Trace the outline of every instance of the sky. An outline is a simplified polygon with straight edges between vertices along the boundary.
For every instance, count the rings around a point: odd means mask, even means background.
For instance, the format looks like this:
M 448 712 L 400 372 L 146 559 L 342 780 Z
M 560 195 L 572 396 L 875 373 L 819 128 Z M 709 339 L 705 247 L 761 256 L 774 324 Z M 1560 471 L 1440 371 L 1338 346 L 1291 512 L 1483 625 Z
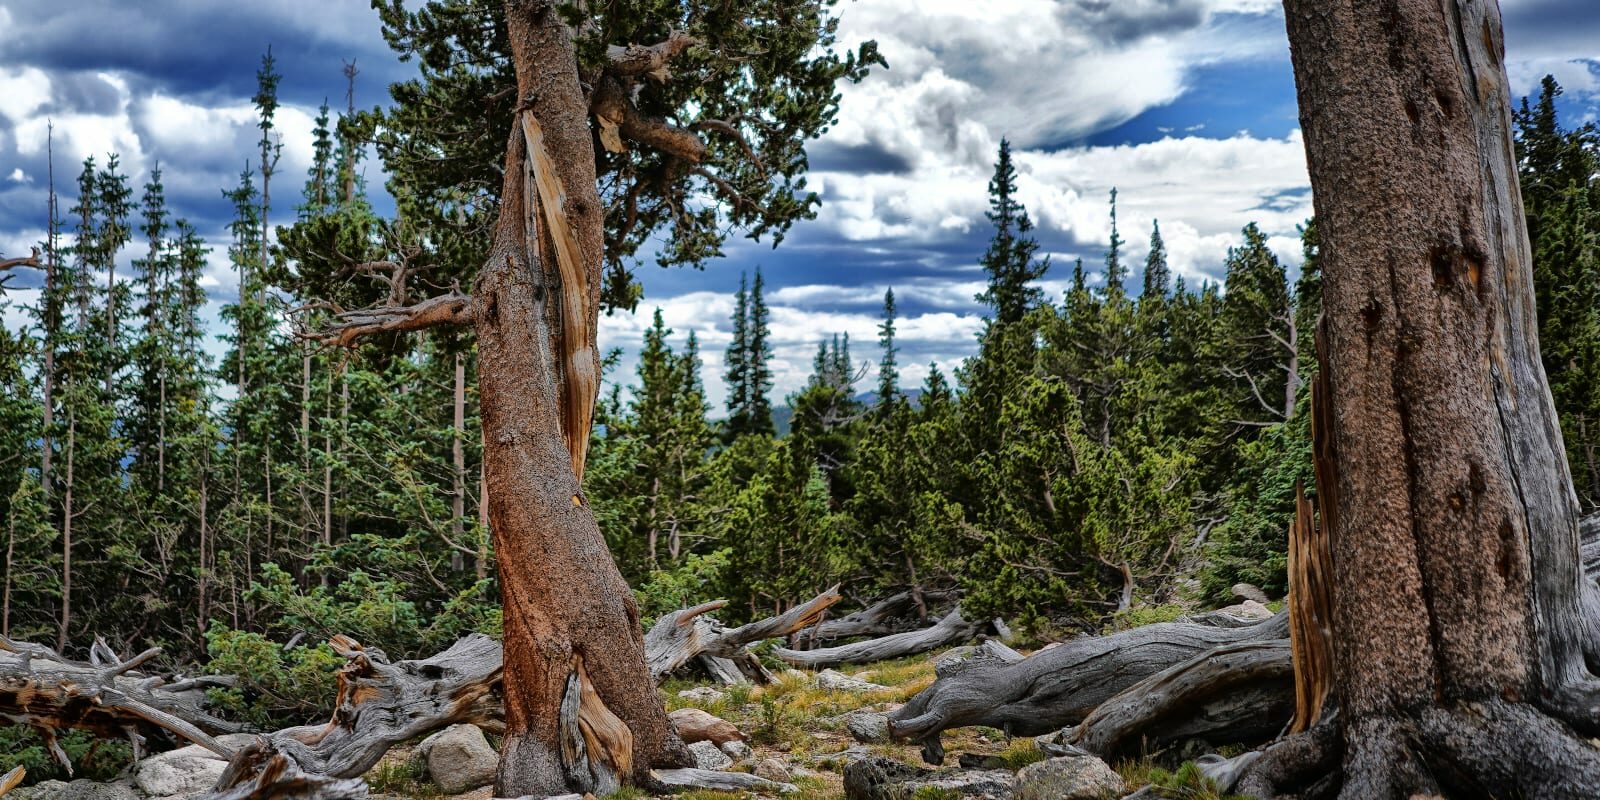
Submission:
M 857 361 L 874 361 L 884 291 L 897 293 L 903 386 L 921 383 L 934 362 L 947 374 L 976 348 L 983 274 L 977 263 L 989 237 L 986 188 L 1000 138 L 1012 141 L 1019 174 L 1019 192 L 1053 265 L 1042 284 L 1059 301 L 1076 257 L 1098 271 L 1109 239 L 1108 193 L 1116 187 L 1125 261 L 1142 264 L 1152 223 L 1159 220 L 1173 270 L 1192 283 L 1220 280 L 1225 255 L 1247 223 L 1257 222 L 1291 270 L 1300 260 L 1296 228 L 1312 211 L 1281 6 L 1272 0 L 847 0 L 839 4 L 841 45 L 874 39 L 890 65 L 856 85 L 843 85 L 838 123 L 810 147 L 811 185 L 823 198 L 818 218 L 797 224 L 779 248 L 738 238 L 702 270 L 639 265 L 646 296 L 636 313 L 601 317 L 601 346 L 625 352 L 612 380 L 632 384 L 639 342 L 657 306 L 680 343 L 691 329 L 701 341 L 708 390 L 715 405 L 724 398 L 722 352 L 730 340 L 733 295 L 742 274 L 760 267 L 768 285 L 777 401 L 804 385 L 818 340 L 848 332 Z M 358 0 L 268 0 L 247 4 L 185 0 L 0 0 L 0 254 L 19 255 L 44 237 L 47 175 L 46 126 L 54 124 L 56 183 L 68 208 L 72 181 L 84 157 L 117 153 L 137 188 L 160 163 L 170 204 L 212 243 L 206 316 L 219 334 L 218 312 L 237 287 L 225 258 L 227 207 L 220 190 L 235 184 L 257 138 L 251 102 L 260 56 L 270 44 L 283 77 L 278 125 L 284 139 L 278 191 L 297 193 L 310 161 L 313 118 L 323 101 L 343 107 L 345 62 L 356 64 L 355 105 L 366 108 L 387 103 L 387 85 L 414 74 L 383 43 L 375 12 Z M 1600 119 L 1600 18 L 1589 0 L 1504 0 L 1508 70 L 1515 92 L 1530 93 L 1548 72 L 1567 88 L 1562 110 L 1568 123 Z M 2 315 L 6 325 L 22 325 L 21 305 L 36 296 L 24 275 Z M 380 210 L 389 208 L 381 165 L 369 159 L 365 177 Z

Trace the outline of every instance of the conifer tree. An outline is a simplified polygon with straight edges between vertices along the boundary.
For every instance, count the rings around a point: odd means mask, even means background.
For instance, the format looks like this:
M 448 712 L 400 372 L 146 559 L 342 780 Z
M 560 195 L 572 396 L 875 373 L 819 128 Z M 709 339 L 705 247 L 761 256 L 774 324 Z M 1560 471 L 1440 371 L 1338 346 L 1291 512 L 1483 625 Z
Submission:
M 1048 259 L 1038 260 L 1034 258 L 1039 246 L 1031 236 L 1033 224 L 1026 210 L 1016 198 L 1016 173 L 1008 140 L 1002 139 L 993 176 L 989 184 L 989 211 L 985 214 L 995 227 L 995 233 L 981 263 L 988 277 L 987 289 L 976 299 L 993 309 L 992 323 L 1001 325 L 1019 322 L 1026 313 L 1041 301 L 1043 293 L 1031 283 L 1043 276 L 1048 267 Z
M 1168 265 L 1166 248 L 1160 230 L 1159 221 L 1154 221 L 1144 271 L 1143 297 L 1165 298 L 1171 290 L 1171 279 Z
M 883 319 L 879 327 L 879 342 L 882 353 L 878 368 L 878 377 L 877 402 L 883 414 L 889 414 L 900 401 L 899 380 L 897 361 L 898 348 L 895 341 L 896 331 L 896 309 L 894 292 L 891 287 L 885 291 L 883 310 Z

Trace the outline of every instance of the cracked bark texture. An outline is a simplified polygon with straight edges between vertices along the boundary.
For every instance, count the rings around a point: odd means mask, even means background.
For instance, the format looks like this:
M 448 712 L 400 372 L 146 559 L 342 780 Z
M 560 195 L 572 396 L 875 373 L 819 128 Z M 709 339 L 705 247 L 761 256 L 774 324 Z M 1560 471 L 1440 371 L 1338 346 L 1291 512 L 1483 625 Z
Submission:
M 1589 796 L 1600 781 L 1600 750 L 1576 742 L 1574 729 L 1593 735 L 1600 724 L 1594 680 L 1584 661 L 1594 653 L 1592 621 L 1584 615 L 1594 589 L 1580 569 L 1577 507 L 1554 408 L 1538 354 L 1530 253 L 1517 181 L 1498 6 L 1470 0 L 1286 0 L 1285 9 L 1318 222 L 1323 239 L 1323 320 L 1330 405 L 1325 444 L 1332 456 L 1330 537 L 1332 551 L 1334 683 L 1344 734 L 1342 798 L 1379 798 L 1451 790 L 1451 796 Z M 1545 720 L 1522 729 L 1542 745 L 1529 751 L 1481 735 L 1519 720 Z M 1463 758 L 1510 759 L 1462 784 L 1452 774 Z

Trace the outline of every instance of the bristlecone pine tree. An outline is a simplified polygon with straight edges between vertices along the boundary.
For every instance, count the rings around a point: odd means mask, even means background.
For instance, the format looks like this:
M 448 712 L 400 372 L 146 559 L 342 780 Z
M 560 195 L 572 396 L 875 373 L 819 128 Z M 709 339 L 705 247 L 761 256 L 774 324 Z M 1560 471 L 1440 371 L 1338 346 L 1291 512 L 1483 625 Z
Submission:
M 644 663 L 638 608 L 607 550 L 580 484 L 600 377 L 596 332 L 600 304 L 631 305 L 639 296 L 622 265 L 645 236 L 660 228 L 672 233 L 663 263 L 693 263 L 715 253 L 727 223 L 779 237 L 793 220 L 812 214 L 817 197 L 804 192 L 804 141 L 821 133 L 837 112 L 836 81 L 859 78 L 878 57 L 871 44 L 851 56 L 834 55 L 830 0 L 767 0 L 705 10 L 693 3 L 566 5 L 545 0 L 440 0 L 412 13 L 397 1 L 380 8 L 391 45 L 421 57 L 425 82 L 395 86 L 398 107 L 379 121 L 378 143 L 401 194 L 427 198 L 474 186 L 493 192 L 487 155 L 504 155 L 493 235 L 469 296 L 456 290 L 409 305 L 402 291 L 404 264 L 393 264 L 395 294 L 385 306 L 341 315 L 322 340 L 347 345 L 368 334 L 417 330 L 441 324 L 472 324 L 477 335 L 485 484 L 503 602 L 506 730 L 496 791 L 499 797 L 609 791 L 626 782 L 648 783 L 650 768 L 686 765 L 690 756 L 670 727 Z M 503 151 L 461 120 L 482 119 L 486 107 L 508 114 Z M 465 157 L 408 161 L 405 154 L 432 147 Z M 475 70 L 458 69 L 457 47 L 482 56 Z M 452 121 L 431 119 L 435 109 L 466 109 Z M 691 192 L 715 195 L 718 204 L 690 203 Z M 439 173 L 440 163 L 464 163 L 461 173 Z
M 1265 796 L 1294 792 L 1341 771 L 1339 798 L 1592 797 L 1600 781 L 1600 751 L 1582 738 L 1600 733 L 1600 683 L 1592 670 L 1600 651 L 1589 592 L 1578 563 L 1577 504 L 1537 340 L 1530 252 L 1513 153 L 1501 23 L 1497 4 L 1460 0 L 1287 0 L 1285 7 L 1322 248 L 1324 364 L 1330 401 L 1319 446 L 1335 474 L 1320 487 L 1334 570 L 1333 683 L 1339 718 L 1266 753 L 1244 789 Z

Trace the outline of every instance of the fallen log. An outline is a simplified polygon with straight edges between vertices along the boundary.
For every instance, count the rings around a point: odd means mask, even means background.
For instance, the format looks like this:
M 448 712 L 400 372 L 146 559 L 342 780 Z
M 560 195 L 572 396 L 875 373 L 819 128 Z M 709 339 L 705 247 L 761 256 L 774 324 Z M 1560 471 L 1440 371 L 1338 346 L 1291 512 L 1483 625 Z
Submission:
M 716 659 L 709 664 L 713 675 L 726 682 L 731 675 L 729 664 L 747 679 L 759 683 L 771 683 L 773 678 L 748 649 L 748 645 L 767 639 L 783 637 L 815 625 L 823 613 L 842 598 L 836 586 L 783 614 L 733 628 L 727 628 L 707 614 L 726 606 L 726 601 L 718 600 L 662 615 L 645 635 L 646 663 L 657 682 L 698 659 Z
M 1183 741 L 1203 740 L 1213 748 L 1239 744 L 1255 746 L 1276 737 L 1290 720 L 1295 712 L 1294 675 L 1289 642 L 1283 639 L 1223 645 L 1141 680 L 1095 708 L 1073 732 L 1070 742 L 1108 761 L 1119 758 L 1143 756 Z
M 1187 623 L 1160 623 L 1101 637 L 1085 637 L 1046 649 L 1015 663 L 984 663 L 940 678 L 888 716 L 890 734 L 896 739 L 922 743 L 924 760 L 937 765 L 944 760 L 940 734 L 945 729 L 968 726 L 990 726 L 1014 735 L 1039 735 L 1079 723 L 1100 705 L 1144 679 L 1225 645 L 1288 640 L 1287 615 L 1282 612 L 1251 627 L 1227 628 Z
M 240 732 L 244 726 L 213 716 L 206 709 L 206 687 L 231 684 L 231 679 L 222 676 L 188 679 L 140 670 L 162 651 L 154 647 L 124 662 L 107 647 L 94 653 L 99 664 L 66 659 L 48 647 L 0 638 L 0 715 L 13 724 L 24 724 L 38 730 L 50 755 L 71 775 L 71 762 L 58 743 L 56 733 L 64 729 L 84 730 L 106 738 L 124 738 L 131 743 L 136 758 L 142 756 L 148 743 L 174 744 L 180 741 L 193 742 L 228 758 L 233 752 L 213 738 L 217 735 Z
M 816 625 L 798 632 L 790 639 L 794 649 L 809 649 L 821 642 L 835 641 L 858 637 L 878 637 L 903 632 L 920 624 L 925 617 L 924 610 L 958 597 L 960 592 L 952 590 L 907 590 L 892 595 L 869 606 L 839 618 L 821 621 Z
M 504 718 L 499 690 L 502 673 L 501 644 L 481 634 L 469 635 L 434 657 L 390 663 L 380 652 L 363 648 L 357 641 L 341 635 L 332 638 L 330 646 L 348 661 L 338 672 L 335 710 L 330 721 L 322 725 L 298 726 L 263 735 L 235 755 L 217 783 L 218 798 L 260 800 L 298 795 L 274 793 L 287 790 L 278 784 L 300 784 L 307 780 L 359 778 L 394 745 L 458 723 L 494 723 Z
M 200 796 L 198 800 L 366 800 L 369 796 L 368 787 L 362 778 L 335 778 L 306 774 L 298 770 L 290 759 L 281 754 L 263 755 L 263 759 L 252 778 L 227 790 L 217 790 Z
M 936 624 L 926 628 L 838 646 L 811 650 L 775 649 L 772 653 L 782 661 L 801 667 L 818 668 L 850 663 L 860 664 L 891 659 L 926 652 L 940 647 L 965 641 L 975 636 L 990 623 L 982 621 L 972 621 L 962 617 L 959 605 Z

